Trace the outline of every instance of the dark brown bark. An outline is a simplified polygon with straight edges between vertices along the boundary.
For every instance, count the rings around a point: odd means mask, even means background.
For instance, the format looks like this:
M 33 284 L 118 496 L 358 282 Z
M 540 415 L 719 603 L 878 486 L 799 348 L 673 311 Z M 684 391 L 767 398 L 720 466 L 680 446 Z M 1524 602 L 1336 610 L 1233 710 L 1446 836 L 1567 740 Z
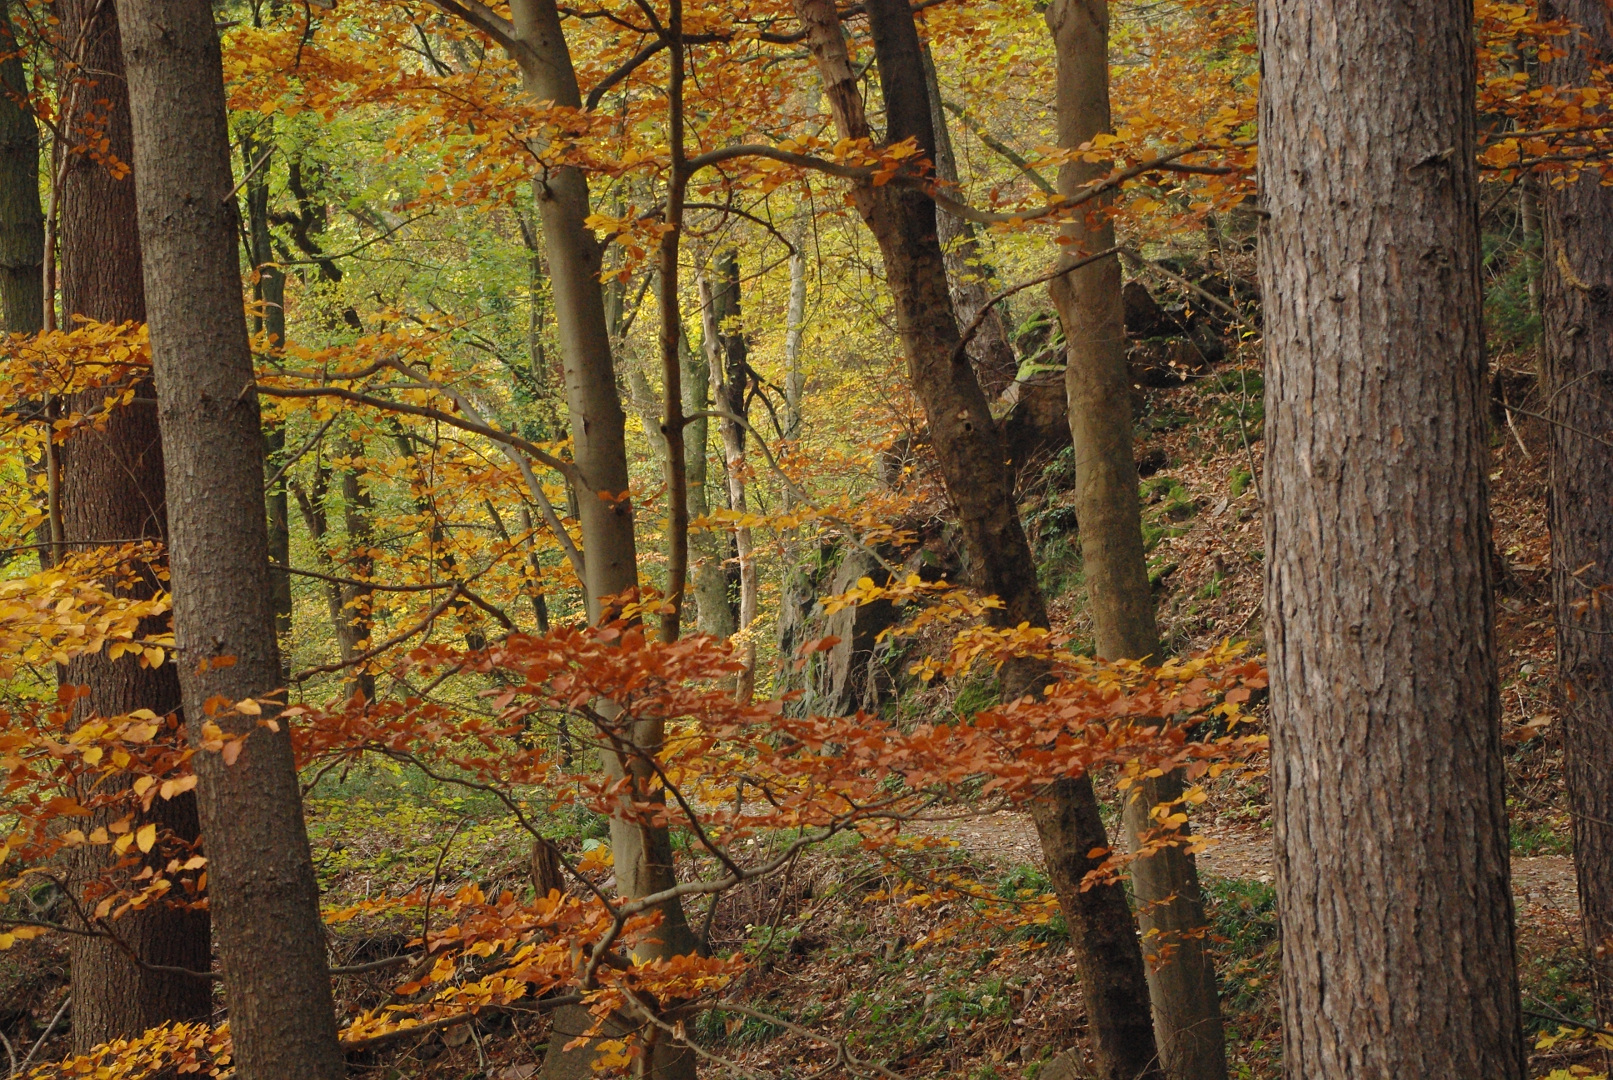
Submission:
M 1467 0 L 1391 5 L 1261 0 L 1261 258 L 1266 367 L 1266 626 L 1272 683 L 1270 724 L 1286 1073 L 1290 1078 L 1521 1077 L 1525 1071 L 1514 947 L 1489 560 L 1487 382 L 1482 332 L 1475 160 L 1473 8 Z
M 688 176 L 684 142 L 684 99 L 685 53 L 682 35 L 682 0 L 670 0 L 665 32 L 670 64 L 668 94 L 669 159 L 666 204 L 667 230 L 661 235 L 658 253 L 659 304 L 659 351 L 662 364 L 663 408 L 659 434 L 665 445 L 664 459 L 668 513 L 666 612 L 662 615 L 661 635 L 662 641 L 675 641 L 680 633 L 689 566 L 689 520 L 688 478 L 685 467 L 685 428 L 683 404 L 681 340 L 683 333 L 679 280 L 679 259 Z
M 265 120 L 260 130 L 247 133 L 242 138 L 242 169 L 257 169 L 246 185 L 247 223 L 247 256 L 256 278 L 253 288 L 254 300 L 262 305 L 262 312 L 255 320 L 254 331 L 268 333 L 271 349 L 277 351 L 285 346 L 285 272 L 276 262 L 270 229 L 268 169 L 267 155 L 271 154 L 273 127 Z M 266 423 L 264 432 L 267 481 L 278 477 L 265 493 L 268 527 L 270 561 L 275 568 L 290 566 L 289 496 L 285 477 L 279 474 L 284 463 L 286 435 L 283 423 Z M 277 638 L 288 639 L 292 628 L 291 574 L 285 570 L 270 570 L 274 594 L 274 609 Z
M 1112 257 L 1089 263 L 1052 282 L 1049 291 L 1064 328 L 1067 344 L 1066 392 L 1075 463 L 1075 506 L 1097 654 L 1106 659 L 1157 657 L 1159 643 L 1141 528 L 1138 480 L 1132 446 L 1132 410 L 1120 263 Z M 1129 864 L 1139 922 L 1153 954 L 1147 974 L 1157 1044 L 1164 1069 L 1173 1080 L 1224 1080 L 1227 1074 L 1222 1021 L 1215 972 L 1204 935 L 1205 917 L 1195 860 L 1180 847 L 1167 847 Z M 1059 145 L 1072 149 L 1111 129 L 1108 68 L 1108 6 L 1106 0 L 1055 0 L 1045 13 L 1056 47 Z M 1122 819 L 1129 847 L 1135 851 L 1154 826 L 1150 808 L 1179 798 L 1184 788 L 1179 774 L 1142 779 L 1126 800 Z M 1103 204 L 1067 223 L 1063 230 L 1066 263 L 1115 247 L 1115 229 Z M 1075 161 L 1060 168 L 1058 190 L 1068 195 L 1108 173 L 1109 164 Z
M 210 697 L 262 699 L 280 682 L 262 493 L 263 445 L 242 296 L 221 56 L 211 6 L 204 0 L 118 0 L 134 135 L 145 287 L 168 490 L 174 623 L 186 717 L 193 740 L 199 741 Z M 236 1066 L 243 1080 L 336 1080 L 347 1075 L 336 1028 L 322 924 L 289 735 L 282 723 L 273 731 L 254 718 L 226 710 L 211 717 L 229 735 L 246 737 L 238 758 L 227 766 L 222 754 L 204 750 L 195 756 L 200 814 L 208 843 L 209 894 L 226 990 Z M 228 667 L 208 662 L 232 656 Z
M 1603 173 L 1589 169 L 1574 183 L 1544 186 L 1545 236 L 1542 297 L 1545 334 L 1542 392 L 1550 422 L 1552 578 L 1566 771 L 1583 931 L 1591 962 L 1597 1016 L 1605 1025 L 1613 1022 L 1613 516 L 1613 298 L 1613 189 L 1602 186 Z M 1565 40 L 1563 53 L 1542 68 L 1542 81 L 1557 86 L 1588 86 L 1592 67 L 1613 58 L 1608 9 L 1598 0 L 1553 0 L 1549 13 L 1584 27 L 1585 35 Z
M 82 430 L 60 448 L 62 526 L 68 550 L 87 551 L 108 542 L 142 538 L 167 542 L 164 464 L 156 411 L 145 399 L 114 410 L 104 428 Z M 144 321 L 145 311 L 133 177 L 116 178 L 102 165 L 82 158 L 67 171 L 59 205 L 62 259 L 60 281 L 65 327 L 72 328 L 75 314 L 103 322 Z M 205 1018 L 212 1007 L 209 981 L 142 968 L 110 939 L 74 938 L 71 959 L 74 992 L 73 1039 L 77 1053 L 118 1037 L 133 1037 L 160 1023 Z M 66 668 L 65 682 L 90 688 L 74 716 L 118 716 L 144 707 L 163 717 L 182 716 L 177 664 L 142 669 L 133 657 L 78 657 Z M 159 904 L 111 922 L 110 929 L 143 963 L 206 971 L 211 967 L 210 921 L 206 910 L 187 910 L 176 904 Z M 101 8 L 86 36 L 86 62 L 97 74 L 98 115 L 106 115 L 110 154 L 126 165 L 132 158 L 128 106 L 114 10 Z M 171 800 L 155 800 L 148 817 L 179 845 L 196 844 L 199 834 L 196 799 L 188 793 Z M 105 848 L 81 848 L 76 868 L 80 890 L 99 877 L 107 864 Z M 59 8 L 68 34 L 75 37 L 95 5 L 89 0 L 65 0 Z M 99 409 L 105 392 L 92 390 L 67 403 L 67 412 Z M 148 598 L 162 587 L 153 567 L 142 571 L 135 595 Z M 147 382 L 136 388 L 136 399 L 153 398 Z M 160 868 L 167 860 L 159 846 L 149 861 Z M 153 620 L 152 633 L 166 632 L 166 620 Z
M 85 154 L 73 154 L 64 170 L 60 196 L 61 214 L 59 227 L 62 328 L 71 330 L 73 313 L 104 321 L 145 320 L 140 237 L 130 223 L 136 220 L 136 180 L 131 176 L 116 178 L 107 165 Z M 58 9 L 65 41 L 82 41 L 83 55 L 76 121 L 82 125 L 86 112 L 100 119 L 99 132 L 108 142 L 107 156 L 126 167 L 131 164 L 132 134 L 123 58 L 120 52 L 119 21 L 112 4 L 89 0 L 61 0 Z
M 36 120 L 22 96 L 29 86 L 8 13 L 9 0 L 0 0 L 0 54 L 8 57 L 0 62 L 0 329 L 13 333 L 38 333 L 43 323 L 43 215 L 39 195 L 39 140 Z
M 911 188 L 886 185 L 855 189 L 855 204 L 880 245 L 912 384 L 922 403 L 946 488 L 962 526 L 975 587 L 1004 601 L 995 618 L 1007 625 L 1049 626 L 1027 539 L 1017 515 L 1002 437 L 960 341 L 936 227 L 936 207 L 928 195 Z M 1082 779 L 1059 784 L 1033 807 L 1052 881 L 1071 929 L 1100 1075 L 1106 1080 L 1159 1076 L 1141 954 L 1123 889 L 1113 885 L 1080 891 L 1081 878 L 1094 866 L 1088 852 L 1109 845 L 1089 781 Z M 891 141 L 914 136 L 928 154 L 934 147 L 920 45 L 910 8 L 901 0 L 871 0 L 865 5 L 873 35 Z M 865 137 L 869 130 L 838 18 L 829 0 L 798 0 L 796 5 L 842 136 Z M 1037 665 L 1009 665 L 1004 669 L 1005 697 L 1035 690 L 1045 676 Z
M 938 236 L 944 254 L 955 312 L 960 325 L 969 325 L 986 307 L 994 291 L 994 273 L 972 223 L 940 209 L 937 213 Z M 986 396 L 993 400 L 1015 380 L 1019 364 L 1007 332 L 1007 301 L 1001 301 L 987 312 L 967 348 Z M 956 193 L 960 175 L 946 117 L 938 72 L 926 43 L 923 56 L 935 144 L 935 176 Z

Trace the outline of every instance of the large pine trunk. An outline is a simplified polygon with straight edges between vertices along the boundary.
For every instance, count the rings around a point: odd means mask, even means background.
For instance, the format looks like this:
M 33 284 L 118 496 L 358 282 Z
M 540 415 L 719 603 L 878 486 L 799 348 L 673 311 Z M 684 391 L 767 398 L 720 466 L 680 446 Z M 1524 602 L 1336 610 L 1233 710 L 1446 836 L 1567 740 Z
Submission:
M 1541 387 L 1550 422 L 1552 579 L 1565 756 L 1583 932 L 1591 962 L 1597 1015 L 1604 1025 L 1613 1023 L 1613 594 L 1613 343 L 1613 190 L 1601 184 L 1605 170 L 1592 170 L 1566 186 L 1545 185 L 1545 237 L 1542 308 L 1546 335 Z M 1584 37 L 1570 38 L 1541 72 L 1542 82 L 1558 86 L 1587 86 L 1592 66 L 1613 60 L 1608 8 L 1599 0 L 1554 0 L 1549 13 L 1586 28 Z
M 1514 946 L 1489 559 L 1485 356 L 1482 336 L 1475 150 L 1473 9 L 1470 0 L 1425 0 L 1397 5 L 1261 0 L 1261 268 L 1266 360 L 1266 630 L 1272 678 L 1271 749 L 1286 1075 L 1292 1078 L 1522 1077 L 1524 1068 Z
M 1075 462 L 1075 507 L 1097 654 L 1106 659 L 1139 659 L 1159 653 L 1159 643 L 1141 528 L 1138 480 L 1132 445 L 1132 410 L 1120 262 L 1113 256 L 1074 270 L 1049 286 L 1067 341 L 1066 391 Z M 1170 846 L 1130 864 L 1139 923 L 1158 956 L 1151 958 L 1147 975 L 1159 1055 L 1171 1080 L 1223 1080 L 1227 1076 L 1223 1030 L 1215 972 L 1204 935 L 1205 917 L 1195 860 L 1180 847 Z M 1072 149 L 1111 129 L 1108 70 L 1108 10 L 1106 0 L 1054 0 L 1045 15 L 1056 47 L 1059 145 Z M 1151 807 L 1180 798 L 1184 786 L 1179 774 L 1142 779 L 1126 799 L 1122 820 L 1129 847 L 1135 851 L 1154 825 Z M 1105 206 L 1095 206 L 1063 227 L 1067 263 L 1115 247 L 1115 231 Z M 1067 196 L 1107 173 L 1108 164 L 1073 161 L 1060 168 L 1059 191 Z
M 104 428 L 78 431 L 60 450 L 63 537 L 73 552 L 136 538 L 167 543 L 164 461 L 150 382 L 137 386 L 134 401 L 113 411 Z M 133 176 L 116 177 L 101 163 L 77 156 L 66 171 L 60 196 L 61 300 L 64 327 L 72 328 L 75 315 L 110 323 L 146 320 Z M 205 1018 L 211 1010 L 211 983 L 204 979 L 141 967 L 117 944 L 104 938 L 75 938 L 72 945 L 73 1039 L 77 1053 L 119 1037 L 133 1037 L 160 1023 Z M 144 669 L 131 656 L 115 660 L 93 654 L 75 659 L 66 669 L 65 682 L 89 687 L 89 696 L 78 701 L 75 717 L 118 716 L 143 707 L 176 721 L 169 737 L 180 738 L 181 694 L 176 663 Z M 97 86 L 79 90 L 79 100 L 100 100 L 109 153 L 126 166 L 132 159 L 130 117 L 115 11 L 90 0 L 63 0 L 59 7 L 68 39 L 76 39 L 89 18 L 84 61 Z M 212 961 L 208 912 L 160 903 L 113 921 L 109 929 L 146 964 L 207 972 Z M 198 841 L 199 827 L 194 793 L 155 802 L 146 818 L 186 845 Z M 106 848 L 80 848 L 76 868 L 81 890 L 100 877 L 108 862 Z M 156 567 L 142 567 L 135 595 L 149 597 L 161 589 Z M 89 413 L 100 406 L 105 391 L 95 390 L 76 396 L 67 410 Z M 159 869 L 171 854 L 156 848 L 147 860 Z
M 0 0 L 0 65 L 0 330 L 13 333 L 37 333 L 43 324 L 43 219 L 39 191 L 39 141 L 36 120 L 18 95 L 27 93 L 28 81 L 9 16 L 9 0 Z
M 228 709 L 208 717 L 209 698 L 262 699 L 280 684 L 263 497 L 263 446 L 242 295 L 221 55 L 211 7 L 205 0 L 118 0 L 132 117 L 145 286 L 168 492 L 175 637 L 186 718 L 194 741 L 208 718 L 245 743 L 233 765 L 209 749 L 196 754 L 199 808 L 208 843 L 209 896 L 224 977 L 236 1066 L 243 1080 L 335 1080 L 347 1074 L 337 1035 L 316 881 L 309 851 L 289 733 Z
M 888 185 L 855 189 L 855 204 L 880 246 L 913 388 L 922 403 L 945 485 L 963 531 L 974 585 L 983 593 L 998 596 L 1005 606 L 994 615 L 1005 625 L 1050 625 L 1029 545 L 1017 513 L 1003 440 L 960 340 L 937 231 L 935 203 L 927 195 L 910 187 Z M 1033 808 L 1049 873 L 1071 929 L 1099 1072 L 1105 1080 L 1132 1080 L 1159 1076 L 1141 954 L 1124 890 L 1113 884 L 1081 890 L 1082 878 L 1095 865 L 1088 853 L 1109 845 L 1090 782 L 1083 778 L 1057 784 Z M 887 140 L 915 137 L 928 154 L 934 145 L 921 47 L 911 10 L 905 0 L 870 0 L 865 5 L 873 35 L 888 123 Z M 870 132 L 837 13 L 829 0 L 795 0 L 842 137 L 866 137 Z M 1010 699 L 1039 688 L 1046 676 L 1040 665 L 1005 665 L 1003 695 Z

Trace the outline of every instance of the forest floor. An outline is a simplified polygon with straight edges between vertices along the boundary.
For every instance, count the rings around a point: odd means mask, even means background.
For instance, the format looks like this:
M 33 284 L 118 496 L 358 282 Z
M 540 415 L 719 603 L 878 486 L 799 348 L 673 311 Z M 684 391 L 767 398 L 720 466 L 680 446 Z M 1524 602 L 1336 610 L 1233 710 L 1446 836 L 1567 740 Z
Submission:
M 738 1013 L 707 1012 L 691 1025 L 701 1044 L 740 1074 L 786 1079 L 814 1075 L 834 1060 L 833 1045 L 906 1076 L 1033 1080 L 1054 1056 L 1080 1045 L 1085 1018 L 1060 916 L 1036 918 L 1033 898 L 1048 888 L 1034 831 L 1023 813 L 1002 812 L 915 827 L 931 843 L 884 854 L 841 843 L 803 857 L 786 876 L 751 883 L 726 897 L 713 922 L 713 949 L 743 951 L 754 961 L 738 992 L 744 1002 L 818 1034 L 819 1039 Z M 1589 1013 L 1552 700 L 1552 617 L 1546 576 L 1544 436 L 1536 420 L 1497 415 L 1492 482 L 1501 674 L 1522 980 L 1530 1039 Z M 1146 390 L 1138 427 L 1152 576 L 1157 580 L 1162 632 L 1178 654 L 1239 637 L 1260 646 L 1261 536 L 1258 472 L 1259 372 L 1225 368 L 1186 387 Z M 474 882 L 488 891 L 526 888 L 526 844 L 490 800 L 453 797 L 381 768 L 317 786 L 307 805 L 315 856 L 329 902 L 340 905 L 441 880 L 440 896 Z M 1199 857 L 1222 982 L 1232 1076 L 1248 1080 L 1279 1077 L 1278 951 L 1267 791 L 1261 776 L 1216 780 L 1193 825 L 1211 844 Z M 352 1063 L 354 1075 L 387 1080 L 524 1080 L 535 1075 L 550 1036 L 547 1021 L 530 1010 L 494 1010 L 473 1025 L 415 1039 Z M 15 1044 L 38 1036 L 66 994 L 65 948 L 48 937 L 0 954 L 0 1030 Z M 1078 551 L 1072 537 L 1032 526 L 1058 625 L 1080 636 L 1085 619 Z M 333 951 L 346 965 L 391 954 L 407 943 L 411 927 L 361 918 L 334 928 Z M 932 886 L 961 878 L 1026 912 L 1025 918 L 980 917 L 978 904 Z M 1601 1064 L 1570 1040 L 1534 1054 L 1531 1076 Z M 373 1006 L 389 994 L 385 974 L 342 980 L 343 1006 Z M 1047 522 L 1066 495 L 1050 483 L 1030 486 L 1028 518 Z M 580 847 L 602 836 L 601 822 L 581 818 L 564 824 L 565 846 Z M 1099 776 L 1100 793 L 1114 806 L 1113 782 Z M 65 1040 L 57 1034 L 43 1053 L 65 1053 Z M 1078 1055 L 1065 1075 L 1084 1075 Z

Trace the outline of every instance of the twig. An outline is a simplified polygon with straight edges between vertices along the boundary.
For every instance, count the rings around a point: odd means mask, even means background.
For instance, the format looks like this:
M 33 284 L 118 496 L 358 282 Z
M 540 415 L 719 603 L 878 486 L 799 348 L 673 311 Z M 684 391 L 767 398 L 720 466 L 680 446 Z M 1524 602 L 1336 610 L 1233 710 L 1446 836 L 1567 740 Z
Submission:
M 270 491 L 284 477 L 291 467 L 316 445 L 334 423 L 340 414 L 333 414 L 307 441 L 288 457 L 278 470 L 266 481 L 263 487 L 265 492 Z
M 1024 290 L 1057 278 L 1120 252 L 1120 247 L 1111 247 L 1050 271 L 1007 288 L 988 299 L 962 333 L 952 356 L 953 364 L 961 361 L 968 346 L 980 329 L 989 313 L 996 304 Z
M 435 211 L 427 211 L 401 221 L 380 234 L 343 251 L 324 255 L 316 259 L 283 260 L 276 264 L 280 266 L 317 265 L 354 254 L 389 237 L 410 224 L 432 215 Z
M 468 817 L 462 817 L 456 824 L 448 839 L 439 853 L 425 898 L 422 922 L 421 942 L 426 955 L 430 954 L 429 933 L 432 900 L 440 879 L 441 869 L 452 844 L 468 820 Z
M 447 596 L 418 623 L 349 660 L 309 668 L 295 674 L 291 681 L 300 684 L 315 675 L 339 671 L 361 664 L 404 641 L 430 628 L 435 621 L 463 592 L 463 586 L 456 583 L 449 591 Z
M 72 1001 L 72 997 L 70 993 L 64 999 L 52 1019 L 21 1064 L 18 1068 L 17 1073 L 24 1072 L 35 1056 L 55 1029 Z
M 396 1029 L 363 1039 L 342 1041 L 341 1045 L 344 1052 L 349 1053 L 375 1049 L 398 1040 L 430 1033 L 459 1025 L 475 1018 L 475 1012 L 467 1012 L 458 1015 Z M 585 997 L 581 993 L 539 999 L 534 1005 L 538 1011 L 543 1012 L 582 1002 Z

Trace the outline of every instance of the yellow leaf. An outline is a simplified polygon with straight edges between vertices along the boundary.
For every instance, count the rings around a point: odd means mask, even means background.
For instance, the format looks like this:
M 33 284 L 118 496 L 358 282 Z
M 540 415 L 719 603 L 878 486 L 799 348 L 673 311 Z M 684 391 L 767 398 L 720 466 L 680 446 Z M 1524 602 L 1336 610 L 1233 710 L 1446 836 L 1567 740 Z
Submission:
M 141 852 L 145 853 L 150 852 L 155 842 L 157 834 L 157 826 L 152 823 L 141 827 L 136 834 L 136 841 Z
M 133 790 L 137 796 L 144 796 L 152 787 L 156 782 L 154 778 L 150 776 L 141 776 L 133 783 Z
M 260 705 L 252 698 L 246 698 L 236 703 L 235 710 L 240 713 L 254 716 L 261 715 L 262 709 Z

